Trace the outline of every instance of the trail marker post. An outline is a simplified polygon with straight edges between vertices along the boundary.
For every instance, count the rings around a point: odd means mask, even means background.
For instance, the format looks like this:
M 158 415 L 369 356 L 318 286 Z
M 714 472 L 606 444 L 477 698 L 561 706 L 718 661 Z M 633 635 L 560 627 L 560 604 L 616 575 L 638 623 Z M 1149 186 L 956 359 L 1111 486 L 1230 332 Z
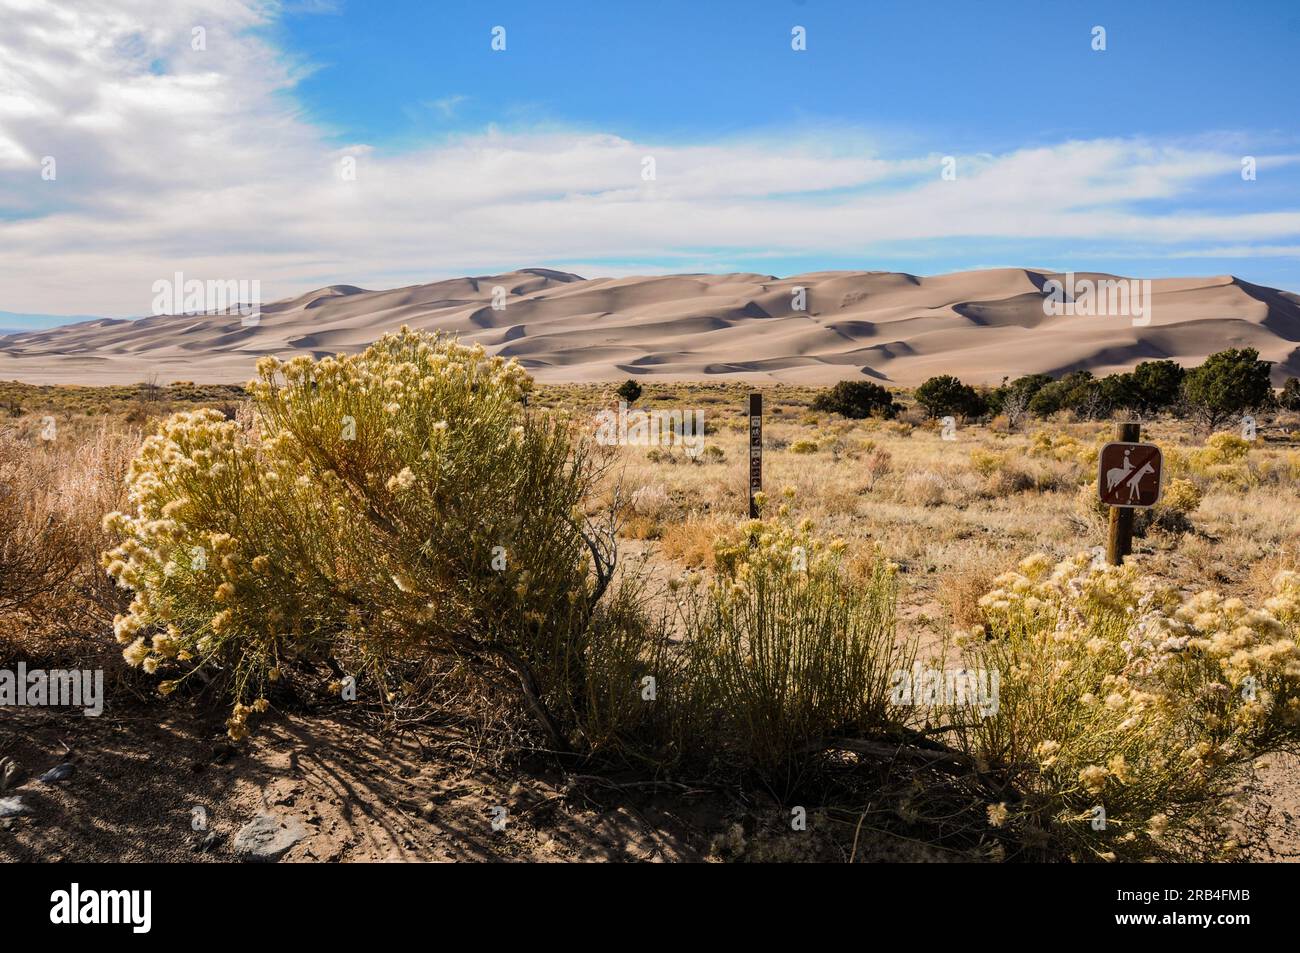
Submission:
M 748 399 L 749 433 L 749 516 L 753 520 L 759 518 L 759 509 L 755 498 L 762 488 L 762 394 L 753 392 Z
M 1116 427 L 1116 440 L 1103 446 L 1099 455 L 1098 490 L 1100 501 L 1110 507 L 1106 559 L 1110 565 L 1121 565 L 1124 557 L 1131 553 L 1135 509 L 1153 507 L 1161 495 L 1163 484 L 1162 453 L 1156 445 L 1139 443 L 1140 425 L 1136 423 L 1118 423 Z

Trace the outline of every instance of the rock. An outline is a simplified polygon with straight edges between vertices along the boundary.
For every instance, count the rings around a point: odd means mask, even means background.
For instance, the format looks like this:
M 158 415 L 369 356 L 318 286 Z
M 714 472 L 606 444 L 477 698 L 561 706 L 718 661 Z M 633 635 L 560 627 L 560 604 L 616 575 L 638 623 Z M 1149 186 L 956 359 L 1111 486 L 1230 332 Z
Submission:
M 215 830 L 211 830 L 202 839 L 196 841 L 193 851 L 199 853 L 206 853 L 212 851 L 224 838 L 224 834 Z
M 8 757 L 0 759 L 0 792 L 16 785 L 17 780 L 21 770 L 20 764 L 15 759 Z
M 58 765 L 41 775 L 39 779 L 42 783 L 50 784 L 67 780 L 75 773 L 75 765 L 66 762 Z
M 7 798 L 0 798 L 0 818 L 7 818 L 14 817 L 21 814 L 28 813 L 30 809 L 23 804 L 20 795 Z
M 295 844 L 308 835 L 305 827 L 295 818 L 269 813 L 262 813 L 241 829 L 236 836 L 234 843 L 234 852 L 238 858 L 245 861 L 274 863 Z

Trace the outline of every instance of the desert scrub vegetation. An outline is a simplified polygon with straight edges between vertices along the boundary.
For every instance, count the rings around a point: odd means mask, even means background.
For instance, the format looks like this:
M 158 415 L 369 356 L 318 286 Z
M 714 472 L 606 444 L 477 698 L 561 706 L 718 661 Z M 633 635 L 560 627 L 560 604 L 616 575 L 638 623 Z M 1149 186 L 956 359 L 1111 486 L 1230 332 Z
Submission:
M 372 682 L 384 699 L 400 698 L 412 664 L 425 673 L 465 664 L 488 680 L 507 672 L 555 746 L 565 748 L 582 706 L 601 706 L 601 666 L 617 657 L 589 640 L 607 621 L 596 609 L 612 578 L 614 553 L 607 534 L 588 521 L 581 509 L 595 471 L 589 444 L 576 442 L 564 422 L 526 411 L 522 399 L 531 382 L 520 367 L 458 344 L 405 331 L 386 336 L 359 356 L 259 362 L 259 379 L 250 385 L 255 410 L 249 428 L 210 409 L 177 415 L 145 441 L 129 475 L 132 514 L 111 513 L 105 525 L 122 541 L 103 557 L 109 573 L 135 597 L 114 628 L 128 662 L 169 674 L 161 689 L 169 693 L 199 670 L 227 678 L 236 705 L 228 726 L 233 737 L 244 736 L 251 713 L 268 708 L 271 686 L 295 667 L 321 664 Z
M 968 719 L 956 737 L 1009 795 L 989 810 L 990 823 L 1000 828 L 1019 827 L 1027 843 L 1066 843 L 1077 859 L 1164 859 L 1232 856 L 1239 846 L 1235 795 L 1261 754 L 1296 750 L 1300 735 L 1300 653 L 1296 641 L 1300 609 L 1300 575 L 1287 571 L 1274 578 L 1275 594 L 1258 607 L 1208 590 L 1183 601 L 1174 590 L 1143 576 L 1132 560 L 1122 567 L 1105 566 L 1086 553 L 1056 564 L 1042 554 L 1025 560 L 979 601 L 986 620 L 968 648 L 979 664 L 1002 672 L 1000 703 L 991 718 Z
M 890 709 L 891 676 L 911 665 L 908 649 L 895 638 L 896 566 L 881 558 L 871 559 L 865 572 L 850 574 L 845 567 L 846 542 L 818 538 L 809 519 L 794 525 L 788 516 L 749 521 L 716 543 L 713 579 L 704 585 L 698 575 L 676 588 L 683 594 L 677 605 L 683 638 L 677 711 L 683 738 L 708 739 L 707 756 L 732 762 L 734 768 L 756 769 L 772 780 L 790 781 L 837 736 L 880 736 L 902 720 Z
M 72 385 L 35 385 L 12 381 L 0 381 L 0 417 L 19 418 L 26 414 L 53 415 L 62 422 L 75 416 L 110 417 L 121 415 L 131 416 L 131 423 L 141 423 L 146 417 L 169 413 L 179 408 L 209 405 L 234 406 L 247 396 L 240 385 L 198 385 L 184 380 L 165 384 L 148 382 L 130 385 L 94 386 Z
M 768 391 L 767 482 L 797 486 L 796 498 L 774 501 L 757 523 L 743 522 L 744 385 L 645 384 L 640 406 L 709 408 L 706 455 L 590 445 L 590 413 L 616 400 L 613 384 L 534 388 L 520 369 L 444 340 L 402 333 L 350 358 L 263 364 L 244 407 L 182 413 L 158 424 L 121 489 L 135 429 L 110 430 L 122 468 L 75 507 L 65 492 L 39 512 L 81 513 L 77 559 L 109 549 L 106 610 L 128 655 L 163 692 L 213 683 L 230 694 L 232 735 L 243 736 L 267 707 L 333 700 L 351 675 L 362 698 L 402 722 L 450 707 L 494 726 L 493 737 L 642 771 L 642 777 L 753 783 L 818 802 L 811 779 L 855 777 L 853 802 L 880 797 L 883 765 L 921 814 L 963 843 L 995 841 L 1073 857 L 1218 856 L 1224 840 L 1190 807 L 1152 794 L 1154 782 L 1102 794 L 1117 823 L 1104 832 L 1070 819 L 1094 808 L 1077 773 L 1095 765 L 1119 777 L 1142 759 L 1113 730 L 1093 744 L 1081 712 L 1044 713 L 1054 695 L 1033 695 L 1003 669 L 1004 714 L 894 703 L 888 683 L 922 656 L 931 666 L 1015 664 L 1042 673 L 1062 658 L 1026 636 L 1012 649 L 978 599 L 997 570 L 1040 548 L 1058 559 L 1080 547 L 1073 500 L 1095 476 L 1096 448 L 1110 436 L 1106 424 L 1062 416 L 1033 436 L 966 424 L 952 443 L 914 412 L 906 421 L 805 412 L 814 392 L 788 385 Z M 1208 443 L 1174 419 L 1144 427 L 1168 451 L 1165 505 L 1192 524 L 1146 539 L 1140 566 L 1191 592 L 1219 584 L 1253 606 L 1255 566 L 1291 568 L 1295 554 L 1294 436 L 1270 423 L 1243 456 L 1227 434 Z M 95 447 L 94 422 L 61 421 L 48 471 L 14 458 L 35 483 L 59 485 L 77 446 Z M 1072 773 L 1045 776 L 1018 761 L 1025 737 L 1066 747 Z M 1226 818 L 1233 787 L 1249 770 L 1240 760 L 1201 790 Z M 10 430 L 25 455 L 41 445 L 31 406 Z M 945 626 L 985 625 L 985 638 L 954 648 L 945 643 Z M 1115 843 L 1118 836 L 1167 823 L 1173 835 Z M 1221 479 L 1223 465 L 1247 467 L 1248 481 Z M 1290 741 L 1240 736 L 1263 751 Z M 618 560 L 615 534 L 639 540 Z M 101 535 L 97 515 L 111 509 L 111 539 Z M 793 452 L 800 439 L 818 444 L 815 454 Z M 908 836 L 930 837 L 934 828 L 904 826 Z
M 145 441 L 128 477 L 133 513 L 113 512 L 104 524 L 121 542 L 102 557 L 108 573 L 135 596 L 114 627 L 126 661 L 164 677 L 159 690 L 168 695 L 200 671 L 223 680 L 235 702 L 228 733 L 238 741 L 271 702 L 276 684 L 319 665 L 366 680 L 387 700 L 401 697 L 415 673 L 459 666 L 484 679 L 505 670 L 516 680 L 518 696 L 556 750 L 595 753 L 605 748 L 660 766 L 726 761 L 776 777 L 828 732 L 878 729 L 895 653 L 892 576 L 884 566 L 851 580 L 840 567 L 841 544 L 824 544 L 800 529 L 755 521 L 731 545 L 715 550 L 716 579 L 704 588 L 686 587 L 672 612 L 658 622 L 635 597 L 635 580 L 609 589 L 616 559 L 610 536 L 583 515 L 597 468 L 589 447 L 561 419 L 527 413 L 521 399 L 531 383 L 520 367 L 448 341 L 403 331 L 352 357 L 263 361 L 250 391 L 256 409 L 247 424 L 207 409 L 175 415 Z M 657 514 L 668 502 L 665 490 L 652 484 L 636 494 L 631 508 Z

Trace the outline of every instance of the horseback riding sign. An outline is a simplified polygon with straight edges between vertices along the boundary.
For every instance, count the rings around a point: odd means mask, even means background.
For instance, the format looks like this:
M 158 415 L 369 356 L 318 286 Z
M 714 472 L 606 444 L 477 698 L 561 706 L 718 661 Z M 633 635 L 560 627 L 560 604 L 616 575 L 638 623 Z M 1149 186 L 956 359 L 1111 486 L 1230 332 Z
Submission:
M 1130 508 L 1145 508 L 1153 506 L 1160 498 L 1163 486 L 1162 454 L 1157 446 L 1143 443 L 1116 441 L 1105 444 L 1100 451 L 1098 489 L 1101 502 L 1110 506 Z

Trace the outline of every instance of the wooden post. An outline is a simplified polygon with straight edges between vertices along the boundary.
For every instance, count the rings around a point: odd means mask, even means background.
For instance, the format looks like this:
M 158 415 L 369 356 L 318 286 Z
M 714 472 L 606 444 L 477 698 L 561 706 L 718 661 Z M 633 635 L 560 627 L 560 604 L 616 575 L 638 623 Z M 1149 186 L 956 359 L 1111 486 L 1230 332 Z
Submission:
M 1124 557 L 1131 554 L 1134 518 L 1134 510 L 1129 507 L 1110 506 L 1106 561 L 1111 565 L 1121 565 Z M 1115 432 L 1115 440 L 1123 442 L 1134 443 L 1140 441 L 1140 424 L 1135 422 L 1116 423 Z
M 748 405 L 750 446 L 749 473 L 749 518 L 755 519 L 759 518 L 759 509 L 755 499 L 756 494 L 760 492 L 762 487 L 762 395 L 758 393 L 749 394 Z

